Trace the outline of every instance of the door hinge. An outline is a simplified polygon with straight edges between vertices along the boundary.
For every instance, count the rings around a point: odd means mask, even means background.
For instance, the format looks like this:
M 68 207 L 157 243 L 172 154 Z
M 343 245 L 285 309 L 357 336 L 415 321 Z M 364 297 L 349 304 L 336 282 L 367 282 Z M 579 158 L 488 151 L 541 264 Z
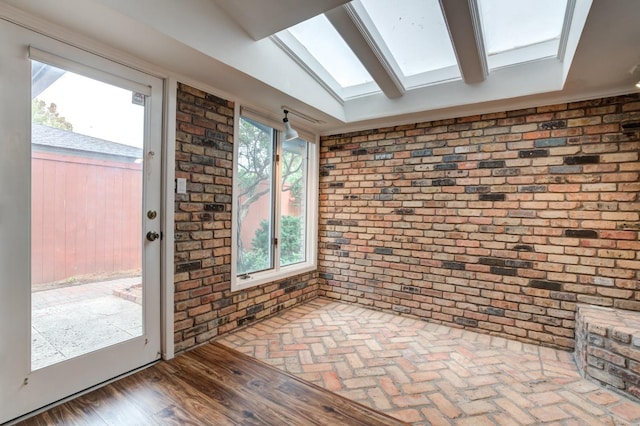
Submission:
M 276 163 L 280 161 L 280 156 L 281 155 L 277 154 L 275 156 L 275 161 Z
M 274 238 L 274 242 L 273 240 L 274 246 L 276 246 L 277 248 L 278 244 L 278 238 Z

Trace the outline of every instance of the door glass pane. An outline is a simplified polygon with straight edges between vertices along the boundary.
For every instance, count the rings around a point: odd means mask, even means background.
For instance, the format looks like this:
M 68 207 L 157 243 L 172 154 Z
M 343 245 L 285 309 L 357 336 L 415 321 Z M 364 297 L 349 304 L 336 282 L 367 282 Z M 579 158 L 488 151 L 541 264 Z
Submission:
M 32 338 L 31 365 L 34 370 L 142 335 L 142 221 L 143 187 L 142 154 L 145 118 L 145 96 L 41 63 L 32 61 L 31 277 L 32 295 Z
M 237 216 L 238 230 L 238 246 L 237 267 L 238 275 L 269 269 L 273 267 L 273 252 L 271 243 L 273 238 L 273 184 L 274 132 L 272 128 L 241 116 L 240 125 L 237 166 L 238 198 Z
M 280 249 L 280 265 L 283 266 L 306 261 L 306 244 L 305 240 L 306 230 L 306 199 L 307 157 L 307 142 L 299 138 L 288 141 L 284 141 L 282 145 L 282 175 L 280 205 L 281 218 L 279 243 Z

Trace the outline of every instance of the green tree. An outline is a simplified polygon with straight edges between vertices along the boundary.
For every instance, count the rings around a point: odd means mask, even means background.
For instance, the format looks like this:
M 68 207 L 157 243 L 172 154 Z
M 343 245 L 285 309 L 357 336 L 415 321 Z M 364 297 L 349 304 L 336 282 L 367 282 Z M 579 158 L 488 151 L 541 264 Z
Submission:
M 55 103 L 51 103 L 47 107 L 46 102 L 35 97 L 32 101 L 32 122 L 35 123 L 44 125 L 69 131 L 73 131 L 73 125 L 64 118 L 60 116 Z
M 238 172 L 239 188 L 238 198 L 240 202 L 237 209 L 238 231 L 238 272 L 242 273 L 265 269 L 269 267 L 270 230 L 268 221 L 263 221 L 255 232 L 261 239 L 252 241 L 252 248 L 243 248 L 240 230 L 244 219 L 247 215 L 252 204 L 272 190 L 273 166 L 274 162 L 273 141 L 274 134 L 273 129 L 252 120 L 242 118 L 239 124 L 238 155 L 237 162 Z M 300 153 L 300 146 L 307 146 L 296 141 L 284 142 L 282 157 L 282 172 L 281 181 L 278 187 L 281 192 L 292 192 L 295 204 L 300 205 L 304 183 L 303 174 L 304 164 L 303 159 L 307 156 Z M 284 232 L 286 226 L 284 217 L 281 226 Z M 281 251 L 281 260 L 285 258 Z
M 292 193 L 295 205 L 300 207 L 302 199 L 304 178 L 303 173 L 304 158 L 307 154 L 302 152 L 303 146 L 306 150 L 306 144 L 300 144 L 300 139 L 292 141 L 285 141 L 283 144 L 283 171 L 282 192 L 289 191 Z
M 281 234 L 279 239 L 280 251 L 280 265 L 287 265 L 300 262 L 304 260 L 304 252 L 302 249 L 302 218 L 300 217 L 286 215 L 281 218 Z M 252 246 L 252 250 L 245 254 L 246 269 L 254 271 L 263 270 L 269 267 L 270 232 L 268 220 L 262 220 L 251 242 Z
M 287 215 L 282 217 L 281 224 L 281 233 L 279 241 L 280 247 L 280 265 L 287 265 L 300 262 L 304 260 L 304 251 L 302 246 L 303 242 L 302 235 L 302 222 L 303 218 L 295 216 L 291 216 Z
M 239 133 L 237 167 L 238 173 L 237 178 L 239 182 L 238 188 L 239 192 L 237 196 L 239 201 L 238 207 L 236 212 L 238 224 L 238 272 L 242 273 L 265 269 L 268 265 L 268 252 L 263 250 L 243 247 L 241 232 L 243 221 L 249 211 L 249 207 L 263 196 L 269 192 L 270 186 L 263 183 L 271 181 L 273 160 L 272 143 L 272 134 L 267 127 L 246 119 L 240 119 L 239 124 Z

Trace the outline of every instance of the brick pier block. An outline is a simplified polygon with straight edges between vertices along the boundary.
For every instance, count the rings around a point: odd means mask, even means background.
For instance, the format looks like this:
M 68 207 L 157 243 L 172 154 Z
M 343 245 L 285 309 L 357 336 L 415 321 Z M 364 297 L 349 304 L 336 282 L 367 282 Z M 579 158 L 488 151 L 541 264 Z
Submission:
M 583 377 L 595 381 L 604 386 L 618 391 L 640 401 L 640 312 L 585 305 L 578 305 L 576 328 L 576 342 L 575 357 L 579 370 Z

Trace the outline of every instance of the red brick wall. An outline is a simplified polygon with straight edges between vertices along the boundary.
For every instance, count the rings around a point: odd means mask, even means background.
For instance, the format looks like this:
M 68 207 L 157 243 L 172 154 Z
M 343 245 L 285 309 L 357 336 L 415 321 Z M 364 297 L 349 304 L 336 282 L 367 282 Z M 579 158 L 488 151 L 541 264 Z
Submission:
M 626 124 L 640 121 L 640 96 L 631 95 L 604 99 L 415 124 L 326 137 L 322 138 L 320 214 L 320 295 L 524 341 L 564 348 L 573 348 L 576 302 L 640 311 L 639 178 L 639 134 Z
M 187 194 L 176 194 L 175 213 L 175 298 L 174 335 L 175 351 L 179 352 L 210 340 L 216 336 L 315 297 L 317 293 L 316 273 L 307 274 L 237 292 L 230 291 L 231 255 L 231 216 L 232 196 L 234 103 L 179 83 L 177 97 L 176 178 L 187 178 Z

